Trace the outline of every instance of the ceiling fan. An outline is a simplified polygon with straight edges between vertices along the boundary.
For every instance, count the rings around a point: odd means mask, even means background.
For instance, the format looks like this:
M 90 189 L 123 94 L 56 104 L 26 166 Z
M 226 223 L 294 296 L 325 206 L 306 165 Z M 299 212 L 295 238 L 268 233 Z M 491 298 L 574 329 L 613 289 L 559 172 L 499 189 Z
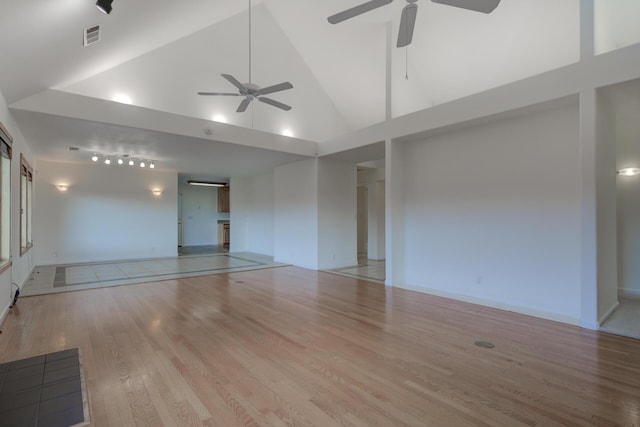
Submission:
M 220 92 L 198 92 L 198 95 L 207 96 L 240 96 L 244 97 L 236 111 L 239 112 L 245 112 L 252 101 L 256 99 L 266 104 L 276 107 L 285 111 L 289 111 L 293 107 L 264 96 L 265 95 L 294 88 L 290 82 L 286 82 L 262 88 L 255 84 L 251 83 L 251 54 L 252 50 L 251 43 L 251 0 L 249 0 L 249 83 L 242 83 L 230 74 L 221 74 L 221 76 L 231 83 L 238 89 L 238 93 Z
M 397 43 L 397 47 L 404 47 L 410 44 L 412 40 L 414 30 L 418 7 L 415 0 L 405 0 L 407 4 L 402 11 L 401 19 Z M 328 19 L 329 23 L 336 24 L 386 5 L 392 3 L 394 0 L 373 0 L 364 3 L 331 16 Z M 466 9 L 484 13 L 491 13 L 499 4 L 501 0 L 430 0 L 433 2 Z

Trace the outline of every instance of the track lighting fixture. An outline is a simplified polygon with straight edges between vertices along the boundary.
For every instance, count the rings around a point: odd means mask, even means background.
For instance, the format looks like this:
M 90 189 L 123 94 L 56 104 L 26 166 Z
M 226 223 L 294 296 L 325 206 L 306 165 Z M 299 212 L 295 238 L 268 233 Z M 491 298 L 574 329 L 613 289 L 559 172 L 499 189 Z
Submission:
M 130 166 L 138 166 L 142 168 L 156 169 L 156 161 L 137 157 L 139 158 L 132 157 L 128 154 L 92 153 L 91 161 L 95 163 L 102 162 L 106 165 L 116 164 L 119 165 L 123 165 L 127 164 Z
M 110 14 L 112 10 L 112 4 L 113 0 L 97 0 L 96 5 L 99 10 L 106 14 Z

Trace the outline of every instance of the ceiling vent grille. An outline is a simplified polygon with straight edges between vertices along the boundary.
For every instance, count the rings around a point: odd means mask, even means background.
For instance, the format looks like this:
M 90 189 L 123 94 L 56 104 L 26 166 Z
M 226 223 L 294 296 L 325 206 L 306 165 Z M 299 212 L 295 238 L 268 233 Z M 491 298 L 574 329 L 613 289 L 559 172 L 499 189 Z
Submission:
M 85 47 L 98 42 L 99 40 L 100 42 L 100 27 L 101 26 L 98 25 L 84 29 L 84 45 Z
M 78 151 L 80 150 L 79 147 L 72 146 L 68 146 L 68 151 Z

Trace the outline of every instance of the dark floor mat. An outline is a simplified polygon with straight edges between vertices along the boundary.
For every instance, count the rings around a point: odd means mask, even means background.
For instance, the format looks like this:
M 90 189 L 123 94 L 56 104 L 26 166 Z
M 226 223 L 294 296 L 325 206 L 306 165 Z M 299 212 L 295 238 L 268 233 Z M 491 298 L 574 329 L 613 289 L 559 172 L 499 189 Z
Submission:
M 0 425 L 5 426 L 31 426 L 68 427 L 85 422 L 85 416 L 79 353 L 76 348 L 0 364 Z

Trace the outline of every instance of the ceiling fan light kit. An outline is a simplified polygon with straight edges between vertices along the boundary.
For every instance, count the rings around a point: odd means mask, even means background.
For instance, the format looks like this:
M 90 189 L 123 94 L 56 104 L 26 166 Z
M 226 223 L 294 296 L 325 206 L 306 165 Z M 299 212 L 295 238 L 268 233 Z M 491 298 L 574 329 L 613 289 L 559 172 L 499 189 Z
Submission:
M 414 31 L 418 7 L 415 0 L 405 0 L 407 4 L 402 11 L 397 43 L 397 47 L 404 47 L 411 44 Z M 371 0 L 331 16 L 327 19 L 330 24 L 336 24 L 355 17 L 391 3 L 394 0 Z M 499 4 L 501 0 L 431 0 L 432 2 L 484 13 L 491 13 Z

